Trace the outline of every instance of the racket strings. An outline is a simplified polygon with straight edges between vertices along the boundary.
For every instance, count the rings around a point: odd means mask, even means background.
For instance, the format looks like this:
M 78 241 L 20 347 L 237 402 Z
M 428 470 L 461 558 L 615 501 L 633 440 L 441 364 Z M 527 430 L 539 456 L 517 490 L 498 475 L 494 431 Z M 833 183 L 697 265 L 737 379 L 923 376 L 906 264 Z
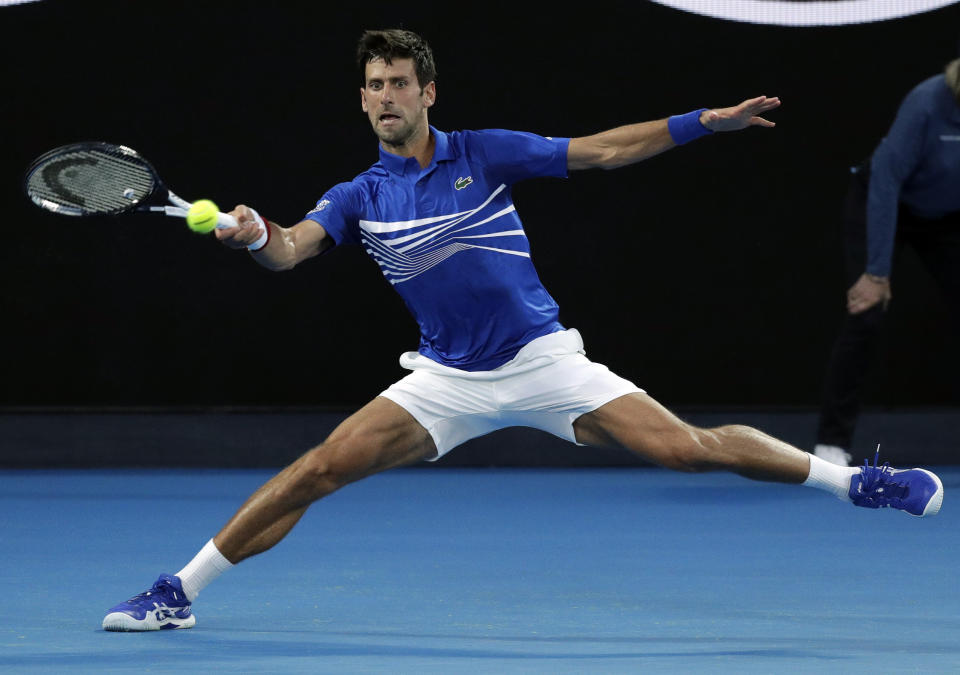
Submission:
M 126 210 L 148 197 L 155 189 L 157 182 L 153 171 L 135 155 L 131 156 L 118 149 L 108 148 L 104 149 L 82 149 L 51 156 L 41 161 L 34 167 L 27 184 L 27 190 L 33 201 L 44 208 L 69 214 L 84 215 L 99 213 L 115 213 Z

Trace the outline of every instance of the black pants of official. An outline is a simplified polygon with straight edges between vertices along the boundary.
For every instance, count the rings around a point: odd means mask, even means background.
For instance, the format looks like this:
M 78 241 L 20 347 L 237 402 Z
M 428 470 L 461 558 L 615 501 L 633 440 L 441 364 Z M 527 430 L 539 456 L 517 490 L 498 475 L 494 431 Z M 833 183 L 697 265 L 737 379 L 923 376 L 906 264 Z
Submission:
M 846 314 L 830 355 L 824 383 L 816 443 L 850 448 L 860 410 L 863 385 L 876 354 L 879 334 L 887 313 L 881 303 L 858 315 Z M 943 293 L 948 303 L 956 326 L 960 326 L 960 211 L 938 220 L 919 219 L 902 207 L 899 212 L 894 252 L 894 267 L 899 252 L 905 246 L 912 247 Z M 863 164 L 852 172 L 844 209 L 843 238 L 846 289 L 850 288 L 865 271 L 867 254 L 866 227 L 866 208 L 869 164 Z M 896 279 L 892 276 L 893 302 L 911 301 L 896 294 Z

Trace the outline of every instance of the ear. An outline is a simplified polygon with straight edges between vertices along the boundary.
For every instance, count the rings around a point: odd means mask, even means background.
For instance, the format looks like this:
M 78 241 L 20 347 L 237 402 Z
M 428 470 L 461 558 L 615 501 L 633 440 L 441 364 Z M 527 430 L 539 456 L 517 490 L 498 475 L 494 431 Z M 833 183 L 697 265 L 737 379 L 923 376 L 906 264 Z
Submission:
M 436 98 L 436 89 L 435 82 L 432 81 L 426 85 L 423 90 L 423 97 L 424 103 L 426 107 L 430 107 L 435 104 Z
M 360 88 L 361 100 L 361 105 L 363 112 L 368 112 L 368 108 L 364 88 Z

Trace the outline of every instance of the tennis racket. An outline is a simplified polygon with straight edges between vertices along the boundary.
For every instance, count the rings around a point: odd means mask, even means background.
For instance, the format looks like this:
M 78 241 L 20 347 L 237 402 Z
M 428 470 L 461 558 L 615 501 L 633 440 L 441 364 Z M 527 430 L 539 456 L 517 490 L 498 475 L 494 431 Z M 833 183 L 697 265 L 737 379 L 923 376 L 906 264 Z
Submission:
M 152 165 L 136 151 L 128 147 L 101 142 L 85 142 L 58 147 L 37 158 L 30 166 L 24 178 L 24 191 L 37 206 L 57 214 L 73 216 L 117 215 L 132 212 L 155 212 L 184 219 L 191 204 L 168 189 Z M 218 213 L 216 228 L 237 227 L 237 221 L 228 214 Z

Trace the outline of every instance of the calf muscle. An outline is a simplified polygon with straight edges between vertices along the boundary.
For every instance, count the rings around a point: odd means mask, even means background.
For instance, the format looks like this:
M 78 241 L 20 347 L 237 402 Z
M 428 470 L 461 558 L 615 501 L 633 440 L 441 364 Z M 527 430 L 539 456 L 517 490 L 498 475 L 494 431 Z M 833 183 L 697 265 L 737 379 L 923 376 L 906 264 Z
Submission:
M 267 550 L 276 544 L 293 528 L 312 503 L 328 495 L 347 484 L 382 471 L 433 457 L 437 453 L 432 438 L 414 418 L 392 401 L 379 397 L 339 425 L 323 444 L 307 452 L 258 489 L 240 508 L 213 540 L 226 559 L 234 563 Z
M 695 472 L 727 470 L 751 479 L 802 484 L 809 472 L 809 460 L 806 453 L 758 430 L 744 425 L 730 425 L 705 429 L 686 423 L 646 394 L 628 394 L 578 418 L 574 425 L 577 441 L 586 445 L 622 447 L 650 462 L 678 471 Z

